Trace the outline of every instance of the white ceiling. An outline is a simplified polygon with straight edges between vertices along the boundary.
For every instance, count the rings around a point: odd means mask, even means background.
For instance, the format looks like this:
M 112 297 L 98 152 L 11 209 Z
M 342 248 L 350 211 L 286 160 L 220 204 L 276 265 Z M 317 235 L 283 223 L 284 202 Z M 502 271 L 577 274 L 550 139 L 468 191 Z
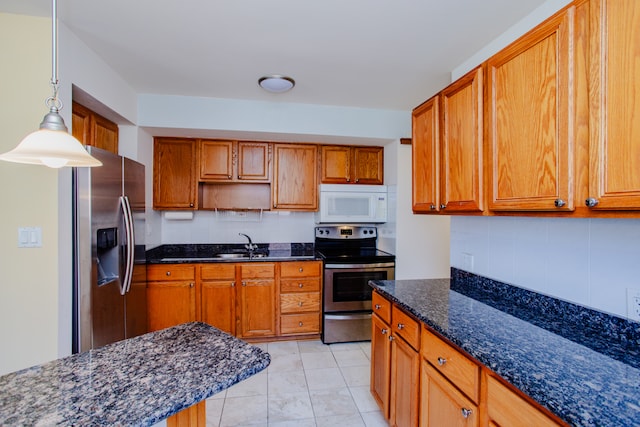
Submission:
M 153 93 L 402 110 L 410 110 L 449 83 L 449 72 L 545 1 L 541 0 L 274 0 L 58 0 L 58 18 L 110 65 L 139 93 Z M 50 0 L 0 0 L 0 12 L 50 16 Z M 296 80 L 296 88 L 284 94 L 269 94 L 257 86 L 258 77 L 269 73 L 289 75 Z

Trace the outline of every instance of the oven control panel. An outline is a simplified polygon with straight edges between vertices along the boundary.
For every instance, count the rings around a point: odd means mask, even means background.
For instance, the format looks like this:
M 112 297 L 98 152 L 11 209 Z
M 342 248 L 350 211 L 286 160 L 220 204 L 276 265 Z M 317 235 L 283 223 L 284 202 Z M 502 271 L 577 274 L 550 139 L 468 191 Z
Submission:
M 374 226 L 320 226 L 315 228 L 315 238 L 334 239 L 356 239 L 377 238 L 377 228 Z

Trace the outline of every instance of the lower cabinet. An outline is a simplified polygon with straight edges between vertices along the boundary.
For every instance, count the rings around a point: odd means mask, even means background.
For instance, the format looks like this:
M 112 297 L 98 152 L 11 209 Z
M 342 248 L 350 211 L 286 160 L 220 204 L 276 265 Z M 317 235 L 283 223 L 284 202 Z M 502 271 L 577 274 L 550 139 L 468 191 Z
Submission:
M 240 282 L 237 307 L 239 311 L 240 324 L 236 332 L 239 337 L 246 338 L 276 336 L 276 293 L 275 264 L 264 262 L 238 264 Z
M 305 261 L 301 262 L 280 262 L 280 291 L 279 295 L 280 301 L 280 336 L 295 335 L 316 334 L 320 333 L 321 305 L 321 284 L 322 262 L 318 261 Z
M 200 268 L 201 292 L 201 305 L 202 321 L 232 335 L 236 335 L 236 264 L 219 263 L 203 265 Z
M 478 408 L 475 404 L 456 388 L 443 376 L 425 360 L 422 361 L 421 382 L 421 402 L 420 406 L 421 426 L 428 427 L 450 426 L 451 427 L 475 427 L 479 426 Z
M 396 426 L 400 427 L 407 426 L 417 426 L 419 415 L 419 366 L 420 361 L 418 352 L 413 348 L 399 335 L 392 335 L 391 348 L 390 409 L 389 420 L 391 426 Z
M 197 307 L 196 270 L 195 266 L 186 264 L 164 264 L 162 265 L 149 265 L 147 271 L 148 331 L 154 331 L 184 323 L 199 320 Z
M 391 346 L 391 342 L 389 339 L 389 325 L 380 318 L 376 314 L 372 315 L 371 366 L 370 389 L 373 396 L 380 408 L 384 417 L 389 419 L 389 401 Z

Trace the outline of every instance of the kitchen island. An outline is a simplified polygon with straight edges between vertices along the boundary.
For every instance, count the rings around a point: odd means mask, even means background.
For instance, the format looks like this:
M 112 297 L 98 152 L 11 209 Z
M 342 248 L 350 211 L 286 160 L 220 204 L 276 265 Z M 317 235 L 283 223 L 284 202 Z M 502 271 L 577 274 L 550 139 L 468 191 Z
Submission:
M 192 322 L 157 331 L 5 375 L 0 377 L 0 425 L 125 425 L 150 426 L 195 404 L 265 369 L 271 363 L 269 354 L 204 323 Z
M 405 312 L 415 317 L 430 330 L 515 387 L 562 420 L 572 426 L 640 426 L 640 324 L 541 295 L 458 270 L 452 268 L 452 279 L 377 281 L 369 282 L 374 290 Z

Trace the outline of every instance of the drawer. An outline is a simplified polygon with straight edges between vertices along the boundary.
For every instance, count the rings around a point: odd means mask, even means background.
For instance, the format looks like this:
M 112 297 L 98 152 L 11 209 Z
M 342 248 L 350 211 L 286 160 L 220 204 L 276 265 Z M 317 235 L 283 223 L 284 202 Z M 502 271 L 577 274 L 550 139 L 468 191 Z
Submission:
M 392 333 L 399 335 L 410 345 L 415 349 L 418 350 L 420 346 L 420 323 L 397 307 L 398 306 L 392 306 L 392 322 L 390 325 Z
M 527 420 L 528 425 L 539 427 L 556 427 L 560 425 L 548 417 L 534 406 L 511 390 L 494 377 L 489 376 L 487 384 L 487 403 L 489 416 L 490 420 L 501 425 L 515 425 L 523 420 Z
M 280 284 L 280 289 L 281 293 L 302 292 L 320 292 L 320 278 L 301 278 L 299 279 L 281 279 Z
M 423 357 L 468 397 L 477 404 L 479 399 L 479 380 L 480 370 L 479 366 L 456 349 L 435 335 L 424 326 L 422 332 L 421 353 Z
M 157 264 L 155 265 L 149 265 L 147 269 L 147 281 L 170 281 L 195 280 L 195 266 L 188 264 Z
M 266 262 L 256 262 L 254 263 L 244 263 L 240 264 L 241 272 L 242 279 L 265 278 L 275 279 L 275 264 Z
M 281 315 L 281 334 L 320 333 L 320 315 L 319 311 L 314 313 L 301 314 Z
M 321 273 L 321 267 L 322 263 L 319 261 L 299 261 L 295 262 L 281 262 L 281 277 L 320 277 Z
M 317 291 L 312 293 L 302 293 L 280 294 L 280 303 L 281 313 L 293 313 L 315 311 L 320 311 L 320 295 Z
M 201 265 L 200 276 L 202 280 L 235 280 L 235 265 L 226 263 L 220 263 L 214 264 Z
M 390 324 L 391 320 L 391 302 L 383 297 L 377 292 L 374 291 L 372 294 L 372 306 L 373 312 L 381 318 L 385 323 Z

